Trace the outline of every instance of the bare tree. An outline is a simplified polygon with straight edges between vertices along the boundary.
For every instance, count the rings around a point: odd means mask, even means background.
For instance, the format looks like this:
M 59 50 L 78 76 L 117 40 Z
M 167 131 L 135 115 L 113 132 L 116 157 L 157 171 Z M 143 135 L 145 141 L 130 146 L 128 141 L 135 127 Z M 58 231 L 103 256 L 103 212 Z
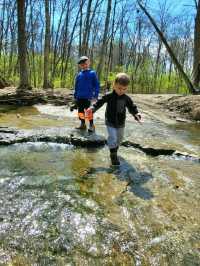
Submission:
M 100 79 L 102 70 L 102 67 L 104 63 L 105 52 L 106 48 L 107 38 L 109 26 L 110 21 L 110 17 L 112 4 L 112 0 L 108 0 L 107 6 L 107 10 L 105 22 L 103 37 L 102 43 L 99 56 L 100 57 L 99 62 L 97 69 L 97 71 L 99 79 Z
M 44 79 L 43 88 L 46 89 L 50 88 L 49 75 L 49 61 L 50 43 L 50 17 L 49 4 L 49 0 L 45 0 L 45 39 L 44 56 Z
M 66 73 L 70 57 L 71 47 L 72 49 L 72 43 L 74 36 L 75 30 L 77 25 L 80 12 L 81 8 L 79 8 L 79 10 L 77 12 L 73 27 L 72 26 L 72 30 L 71 32 L 69 41 L 67 50 L 66 63 L 65 61 L 64 73 Z
M 156 31 L 159 35 L 169 54 L 172 59 L 173 62 L 177 68 L 180 74 L 183 78 L 187 86 L 189 91 L 192 93 L 197 93 L 197 91 L 194 87 L 191 81 L 184 71 L 181 65 L 177 59 L 173 51 L 169 45 L 165 37 L 162 32 L 158 27 L 155 21 L 154 20 L 143 5 L 138 0 L 138 4 L 143 11 L 149 19 Z
M 4 29 L 5 14 L 6 10 L 6 5 L 5 0 L 4 0 L 2 4 L 1 11 L 0 26 L 0 59 L 1 57 L 2 49 L 3 45 Z
M 64 72 L 64 68 L 66 57 L 68 43 L 69 35 L 69 28 L 71 9 L 71 0 L 68 0 L 66 13 L 64 21 L 63 30 L 63 35 L 61 47 L 61 71 L 60 75 L 61 81 L 61 87 L 65 86 L 64 85 L 64 77 L 65 73 Z
M 197 10 L 198 6 L 197 0 L 194 0 L 194 3 L 196 7 Z
M 109 71 L 111 71 L 112 67 L 113 51 L 113 45 L 115 32 L 116 32 L 115 28 L 116 12 L 117 0 L 115 0 L 113 9 L 113 13 L 111 29 L 110 39 L 108 55 L 108 58 L 106 66 L 106 79 L 107 81 Z
M 82 52 L 82 39 L 83 23 L 83 6 L 85 1 L 83 0 L 79 0 L 80 12 L 79 28 L 79 56 L 81 56 Z
M 85 24 L 83 35 L 83 39 L 81 47 L 81 54 L 87 54 L 88 49 L 87 44 L 87 37 L 89 34 L 90 29 L 89 26 L 90 20 L 91 10 L 92 0 L 88 0 L 87 11 L 86 13 Z
M 64 4 L 62 4 L 62 7 L 59 20 L 58 22 L 57 31 L 56 29 L 55 39 L 53 47 L 53 58 L 52 69 L 51 80 L 52 84 L 55 77 L 55 73 L 57 68 L 58 62 L 59 64 L 60 59 L 58 55 L 58 52 L 59 48 L 58 50 L 59 35 L 61 30 L 61 26 L 64 13 L 65 10 L 68 2 L 68 0 L 65 0 Z M 54 10 L 53 15 L 55 12 Z M 53 31 L 52 34 L 53 36 Z
M 199 0 L 197 5 L 197 1 L 195 1 L 196 3 L 197 11 L 195 19 L 194 40 L 194 44 L 193 61 L 193 77 L 194 87 L 199 90 L 200 76 L 200 0 Z
M 20 75 L 20 83 L 18 89 L 18 91 L 29 89 L 31 88 L 29 84 L 28 66 L 27 61 L 27 48 L 26 39 L 25 26 L 26 22 L 25 5 L 25 0 L 17 0 L 17 8 L 18 28 L 18 52 Z

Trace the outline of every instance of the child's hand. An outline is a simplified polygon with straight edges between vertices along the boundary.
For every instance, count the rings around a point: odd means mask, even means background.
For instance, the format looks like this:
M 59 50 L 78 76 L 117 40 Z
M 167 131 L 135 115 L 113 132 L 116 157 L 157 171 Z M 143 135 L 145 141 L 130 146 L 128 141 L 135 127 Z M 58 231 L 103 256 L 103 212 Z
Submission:
M 96 97 L 95 99 L 94 97 L 91 101 L 91 105 L 95 104 L 97 101 Z
M 134 115 L 135 120 L 140 123 L 141 123 L 141 114 L 137 113 L 138 114 Z
M 75 99 L 70 106 L 70 111 L 73 112 L 73 110 L 78 108 L 77 105 L 77 101 Z

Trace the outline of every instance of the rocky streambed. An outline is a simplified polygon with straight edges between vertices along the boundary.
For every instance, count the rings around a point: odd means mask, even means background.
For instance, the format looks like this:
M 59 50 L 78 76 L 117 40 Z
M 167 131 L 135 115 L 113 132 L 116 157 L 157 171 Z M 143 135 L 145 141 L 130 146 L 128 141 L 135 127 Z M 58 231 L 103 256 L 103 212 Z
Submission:
M 143 115 L 143 125 L 137 124 L 132 117 L 128 114 L 124 142 L 119 150 L 121 166 L 113 169 L 110 165 L 108 150 L 106 146 L 106 132 L 104 124 L 104 109 L 98 111 L 95 116 L 96 128 L 96 135 L 89 135 L 85 132 L 77 132 L 73 129 L 78 123 L 75 112 L 71 113 L 65 106 L 41 105 L 30 107 L 10 108 L 5 106 L 1 106 L 0 119 L 1 125 L 0 134 L 0 264 L 5 265 L 188 265 L 200 265 L 200 215 L 199 198 L 200 184 L 199 180 L 200 166 L 199 162 L 200 154 L 200 143 L 199 124 L 178 122 L 156 105 L 151 106 L 145 100 L 135 98 Z

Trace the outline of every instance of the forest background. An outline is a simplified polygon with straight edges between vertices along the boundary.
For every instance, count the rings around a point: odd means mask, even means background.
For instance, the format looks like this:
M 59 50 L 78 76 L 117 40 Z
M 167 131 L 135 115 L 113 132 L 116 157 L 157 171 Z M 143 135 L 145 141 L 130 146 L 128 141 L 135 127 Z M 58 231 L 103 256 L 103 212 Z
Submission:
M 182 69 L 194 87 L 198 89 L 200 76 L 199 65 L 200 52 L 199 37 L 200 27 L 199 19 L 200 1 L 192 0 L 151 0 L 145 1 L 113 0 L 0 0 L 0 78 L 9 82 L 14 86 L 24 85 L 39 88 L 73 88 L 74 79 L 78 70 L 77 59 L 82 55 L 87 55 L 91 61 L 91 67 L 97 71 L 102 87 L 112 82 L 117 72 L 127 72 L 131 78 L 130 92 L 135 93 L 184 93 L 193 92 L 189 87 L 172 56 L 147 15 L 141 7 L 148 11 L 171 49 Z

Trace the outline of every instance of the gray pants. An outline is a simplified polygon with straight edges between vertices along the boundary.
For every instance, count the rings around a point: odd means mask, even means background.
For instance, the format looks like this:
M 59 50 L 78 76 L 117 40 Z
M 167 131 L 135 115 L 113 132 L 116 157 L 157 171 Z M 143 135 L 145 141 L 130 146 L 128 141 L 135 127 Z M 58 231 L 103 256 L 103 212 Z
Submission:
M 116 128 L 108 126 L 107 125 L 108 137 L 107 142 L 109 149 L 112 149 L 118 147 L 122 141 L 124 134 L 124 127 L 120 128 Z

